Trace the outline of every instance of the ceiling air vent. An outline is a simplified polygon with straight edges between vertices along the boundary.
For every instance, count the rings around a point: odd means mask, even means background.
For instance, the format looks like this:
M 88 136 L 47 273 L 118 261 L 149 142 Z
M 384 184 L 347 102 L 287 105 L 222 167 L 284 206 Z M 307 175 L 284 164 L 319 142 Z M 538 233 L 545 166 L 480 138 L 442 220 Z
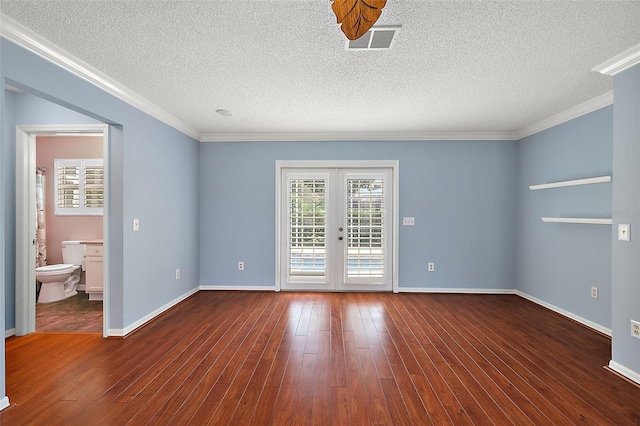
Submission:
M 391 49 L 400 30 L 401 26 L 381 26 L 377 27 L 373 27 L 357 40 L 346 40 L 345 46 L 345 50 L 386 50 Z

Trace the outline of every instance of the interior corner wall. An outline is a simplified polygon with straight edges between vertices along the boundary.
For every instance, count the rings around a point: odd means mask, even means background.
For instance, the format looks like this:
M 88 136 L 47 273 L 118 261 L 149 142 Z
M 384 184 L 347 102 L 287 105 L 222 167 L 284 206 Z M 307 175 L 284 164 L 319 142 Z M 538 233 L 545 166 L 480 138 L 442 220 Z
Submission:
M 200 230 L 201 234 L 200 273 L 202 286 L 233 288 L 261 287 L 272 290 L 275 284 L 276 160 L 399 160 L 399 222 L 403 216 L 415 217 L 415 226 L 399 226 L 399 291 L 433 291 L 439 289 L 454 290 L 513 292 L 515 279 L 515 172 L 517 146 L 515 141 L 394 141 L 326 142 L 252 142 L 202 143 L 200 151 Z M 435 262 L 436 272 L 427 272 L 427 262 Z M 237 261 L 245 261 L 245 270 L 237 271 Z
M 612 236 L 612 260 L 613 312 L 612 367 L 640 383 L 640 340 L 631 336 L 631 320 L 640 321 L 640 64 L 614 76 L 613 149 L 614 178 L 613 183 L 613 226 L 615 232 L 619 224 L 630 224 L 630 241 L 618 241 L 616 232 Z
M 517 291 L 588 321 L 608 331 L 611 327 L 611 225 L 548 223 L 542 222 L 541 217 L 585 217 L 610 218 L 612 210 L 612 185 L 607 183 L 538 190 L 529 190 L 530 185 L 611 175 L 613 167 L 613 106 L 608 106 L 518 141 L 517 170 Z M 591 287 L 597 287 L 600 291 L 597 299 L 591 298 Z

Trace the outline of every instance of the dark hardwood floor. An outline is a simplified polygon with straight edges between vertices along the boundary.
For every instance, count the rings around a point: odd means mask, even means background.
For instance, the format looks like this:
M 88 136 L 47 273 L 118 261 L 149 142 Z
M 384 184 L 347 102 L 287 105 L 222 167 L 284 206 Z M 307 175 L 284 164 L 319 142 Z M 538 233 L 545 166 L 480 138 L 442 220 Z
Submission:
M 79 291 L 76 296 L 70 297 L 57 302 L 36 304 L 36 332 L 71 332 L 102 333 L 103 329 L 103 306 L 101 301 L 89 301 L 87 293 Z
M 38 333 L 6 339 L 7 393 L 12 405 L 0 413 L 1 425 L 101 425 L 186 424 L 339 425 L 384 424 L 413 425 L 444 424 L 627 425 L 640 424 L 640 388 L 603 368 L 610 359 L 610 339 L 519 297 L 507 295 L 470 295 L 363 293 L 298 293 L 201 291 L 125 339 L 104 339 L 98 335 Z

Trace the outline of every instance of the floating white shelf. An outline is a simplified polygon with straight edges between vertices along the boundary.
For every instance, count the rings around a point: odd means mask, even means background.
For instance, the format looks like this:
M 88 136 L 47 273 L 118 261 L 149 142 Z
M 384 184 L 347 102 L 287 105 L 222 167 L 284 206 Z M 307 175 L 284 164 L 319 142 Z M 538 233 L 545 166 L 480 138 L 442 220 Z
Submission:
M 535 190 L 562 187 L 582 185 L 609 182 L 611 181 L 611 175 L 607 176 L 604 176 L 589 178 L 575 180 L 563 181 L 556 182 L 544 184 L 534 185 L 529 186 L 529 190 Z
M 612 219 L 600 218 L 570 218 L 548 217 L 542 217 L 542 222 L 557 223 L 564 223 L 587 224 L 592 224 L 611 225 L 613 221 Z

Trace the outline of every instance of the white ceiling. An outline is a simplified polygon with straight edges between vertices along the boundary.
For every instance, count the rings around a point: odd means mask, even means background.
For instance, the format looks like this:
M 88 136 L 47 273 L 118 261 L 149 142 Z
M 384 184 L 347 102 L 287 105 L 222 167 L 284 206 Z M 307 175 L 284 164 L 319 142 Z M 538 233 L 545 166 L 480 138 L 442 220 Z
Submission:
M 474 132 L 513 133 L 611 91 L 612 78 L 590 71 L 593 67 L 640 42 L 640 1 L 466 1 L 388 0 L 378 24 L 403 26 L 391 51 L 344 51 L 345 38 L 335 21 L 329 0 L 117 0 L 19 0 L 0 0 L 0 11 L 202 133 L 204 139 L 262 139 L 269 134 L 341 134 L 351 139 L 360 134 L 393 135 Z M 214 112 L 226 108 L 234 115 L 225 118 Z

